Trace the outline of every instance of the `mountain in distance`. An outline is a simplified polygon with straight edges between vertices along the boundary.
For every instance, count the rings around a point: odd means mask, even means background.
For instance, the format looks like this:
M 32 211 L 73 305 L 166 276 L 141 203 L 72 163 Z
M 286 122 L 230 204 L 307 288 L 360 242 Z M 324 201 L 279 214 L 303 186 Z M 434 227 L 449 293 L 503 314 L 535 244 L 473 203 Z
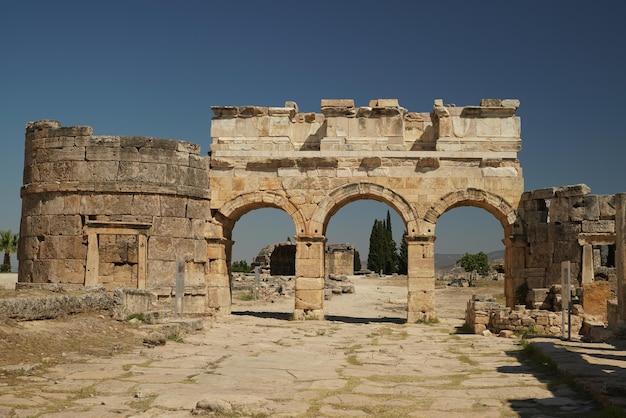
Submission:
M 464 254 L 439 254 L 435 253 L 435 269 L 448 269 L 455 266 L 456 262 L 463 257 Z M 488 259 L 490 264 L 494 261 L 500 259 L 504 259 L 504 250 L 500 250 L 487 253 Z

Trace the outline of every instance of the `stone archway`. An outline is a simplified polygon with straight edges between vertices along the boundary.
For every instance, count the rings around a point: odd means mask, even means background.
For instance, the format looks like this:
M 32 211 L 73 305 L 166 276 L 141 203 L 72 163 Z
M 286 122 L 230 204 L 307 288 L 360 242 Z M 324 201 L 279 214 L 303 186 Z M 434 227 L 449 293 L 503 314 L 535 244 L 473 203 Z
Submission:
M 241 218 L 244 214 L 253 210 L 265 207 L 272 207 L 283 210 L 291 217 L 298 233 L 306 233 L 307 227 L 307 222 L 298 207 L 291 202 L 287 197 L 279 193 L 272 191 L 263 191 L 261 192 L 251 192 L 238 195 L 233 199 L 227 202 L 216 211 L 214 218 L 231 231 L 236 221 Z M 224 235 L 231 236 L 228 233 Z
M 523 193 L 523 174 L 516 154 L 521 150 L 520 119 L 515 114 L 520 102 L 516 100 L 483 99 L 478 106 L 445 105 L 440 99 L 426 112 L 410 112 L 393 99 L 372 100 L 367 106 L 355 107 L 353 99 L 321 101 L 321 113 L 300 113 L 296 104 L 288 101 L 283 107 L 215 106 L 211 127 L 212 144 L 209 155 L 200 155 L 200 145 L 154 138 L 95 136 L 90 127 L 63 127 L 56 121 L 41 121 L 27 125 L 20 256 L 20 281 L 67 282 L 80 285 L 90 281 L 84 237 L 91 222 L 122 222 L 145 227 L 147 238 L 145 288 L 168 298 L 177 264 L 184 261 L 186 275 L 185 296 L 193 300 L 193 312 L 230 313 L 229 263 L 231 257 L 233 224 L 244 214 L 256 208 L 271 207 L 283 210 L 292 218 L 296 232 L 296 294 L 294 312 L 295 318 L 323 318 L 323 305 L 325 228 L 331 215 L 348 201 L 366 198 L 385 202 L 396 209 L 407 225 L 409 254 L 409 323 L 434 317 L 434 227 L 439 216 L 449 208 L 469 202 L 491 211 L 508 230 Z M 523 238 L 516 240 L 514 231 L 510 248 L 522 248 Z
M 504 292 L 508 307 L 512 307 L 515 303 L 515 290 L 517 286 L 513 269 L 525 267 L 523 253 L 516 247 L 515 230 L 519 223 L 518 211 L 499 195 L 484 190 L 472 189 L 454 191 L 443 196 L 425 213 L 424 220 L 435 227 L 438 220 L 443 214 L 454 208 L 465 206 L 471 206 L 484 209 L 495 217 L 503 228 L 503 242 L 505 246 L 505 287 Z
M 237 221 L 245 214 L 256 209 L 271 207 L 285 211 L 291 218 L 297 231 L 306 231 L 306 224 L 300 210 L 282 194 L 270 191 L 252 192 L 239 195 L 227 202 L 218 210 L 214 211 L 211 221 L 207 223 L 205 230 L 205 238 L 207 242 L 207 256 L 210 268 L 210 278 L 207 283 L 209 297 L 207 302 L 209 307 L 224 312 L 229 312 L 232 299 L 231 288 L 232 274 L 230 268 L 232 261 L 232 232 Z
M 325 235 L 329 220 L 340 209 L 347 204 L 356 200 L 365 199 L 371 199 L 385 203 L 392 207 L 400 216 L 410 234 L 413 234 L 418 228 L 418 216 L 414 208 L 400 195 L 389 188 L 379 184 L 364 182 L 360 182 L 342 185 L 329 192 L 328 196 L 318 204 L 316 210 L 312 216 L 310 225 L 313 231 L 321 231 L 321 234 Z

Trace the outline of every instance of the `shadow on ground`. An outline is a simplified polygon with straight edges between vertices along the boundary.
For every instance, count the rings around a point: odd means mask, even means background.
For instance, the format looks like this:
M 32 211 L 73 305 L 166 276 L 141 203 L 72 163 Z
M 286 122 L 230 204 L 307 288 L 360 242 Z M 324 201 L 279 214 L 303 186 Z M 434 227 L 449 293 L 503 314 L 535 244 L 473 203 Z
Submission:
M 325 315 L 325 320 L 330 321 L 337 322 L 358 324 L 377 323 L 385 323 L 404 324 L 407 322 L 405 318 L 389 317 L 379 317 L 375 318 L 361 317 L 354 317 L 338 315 Z M 250 316 L 258 318 L 264 318 L 288 321 L 293 319 L 293 313 L 287 312 L 250 311 L 232 311 L 231 314 L 237 316 Z

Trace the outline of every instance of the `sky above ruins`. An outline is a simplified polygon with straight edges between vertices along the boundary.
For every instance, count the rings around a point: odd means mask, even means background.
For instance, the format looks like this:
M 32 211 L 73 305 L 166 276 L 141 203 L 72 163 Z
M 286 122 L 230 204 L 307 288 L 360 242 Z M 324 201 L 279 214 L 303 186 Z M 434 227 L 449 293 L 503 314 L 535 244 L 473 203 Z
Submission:
M 97 135 L 134 135 L 181 139 L 200 144 L 204 153 L 210 150 L 211 105 L 282 106 L 287 99 L 297 102 L 301 111 L 318 112 L 322 98 L 353 98 L 356 106 L 366 106 L 370 99 L 395 98 L 411 112 L 430 111 L 436 98 L 462 106 L 479 104 L 482 98 L 518 98 L 522 103 L 517 113 L 522 119 L 522 150 L 519 155 L 524 172 L 526 190 L 582 183 L 588 184 L 595 195 L 626 192 L 626 142 L 621 103 L 626 94 L 626 23 L 623 1 L 603 1 L 595 4 L 579 1 L 526 2 L 468 1 L 425 2 L 407 1 L 386 2 L 363 0 L 357 3 L 322 0 L 314 2 L 209 1 L 111 0 L 95 2 L 58 0 L 5 3 L 0 14 L 0 140 L 3 156 L 0 165 L 0 230 L 19 230 L 25 122 L 53 118 L 65 126 L 90 125 Z M 495 218 L 479 208 L 455 208 L 441 217 L 437 226 L 436 253 L 487 252 L 502 249 L 503 230 Z M 287 215 L 273 208 L 248 213 L 235 225 L 233 259 L 250 261 L 265 244 L 293 237 L 295 228 Z M 358 201 L 343 207 L 333 218 L 328 229 L 329 243 L 353 242 L 365 261 L 372 223 L 391 210 L 397 240 L 405 227 L 392 209 L 380 202 Z

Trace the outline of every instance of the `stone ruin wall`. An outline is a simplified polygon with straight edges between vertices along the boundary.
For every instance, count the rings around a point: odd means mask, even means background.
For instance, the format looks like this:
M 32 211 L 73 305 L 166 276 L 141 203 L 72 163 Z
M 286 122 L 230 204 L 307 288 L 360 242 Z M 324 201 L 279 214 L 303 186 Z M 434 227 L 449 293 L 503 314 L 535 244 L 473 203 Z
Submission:
M 354 275 L 354 258 L 355 250 L 353 245 L 349 244 L 331 244 L 326 246 L 325 264 L 326 268 L 325 276 L 334 275 Z
M 599 261 L 600 254 L 593 246 L 616 244 L 616 219 L 615 195 L 592 195 L 585 184 L 542 189 L 524 193 L 518 211 L 520 218 L 524 224 L 526 248 L 524 274 L 529 293 L 526 301 L 530 307 L 538 308 L 545 304 L 550 288 L 561 283 L 561 262 L 570 261 L 571 283 L 574 288 L 581 288 L 579 292 L 584 311 L 598 313 L 606 317 L 606 300 L 617 297 L 617 272 L 615 267 L 601 267 Z M 604 306 L 591 306 L 599 303 Z M 600 271 L 605 279 L 600 278 Z
M 142 137 L 116 136 L 95 136 L 90 126 L 62 127 L 55 121 L 42 121 L 28 124 L 26 134 L 24 185 L 21 192 L 22 202 L 21 237 L 19 245 L 19 282 L 24 283 L 45 282 L 69 285 L 104 285 L 110 292 L 118 287 L 149 288 L 163 298 L 172 296 L 176 260 L 185 260 L 187 294 L 206 294 L 205 276 L 208 272 L 205 221 L 209 214 L 208 157 L 199 156 L 200 146 L 186 142 Z M 190 298 L 185 309 L 189 312 L 205 312 L 207 308 L 204 298 Z
M 457 206 L 471 205 L 486 209 L 499 220 L 504 230 L 507 306 L 514 306 L 514 291 L 522 282 L 533 288 L 544 288 L 558 280 L 561 260 L 572 260 L 574 274 L 582 283 L 588 275 L 589 255 L 584 243 L 613 238 L 617 243 L 617 293 L 624 296 L 624 217 L 622 200 L 608 196 L 594 196 L 583 186 L 552 188 L 525 193 L 517 153 L 521 147 L 517 100 L 483 100 L 480 106 L 455 107 L 436 100 L 432 112 L 416 114 L 398 106 L 397 100 L 381 99 L 359 108 L 350 100 L 322 100 L 322 113 L 299 113 L 294 102 L 278 108 L 214 106 L 211 153 L 201 157 L 200 146 L 186 142 L 143 137 L 95 136 L 91 127 L 61 127 L 57 121 L 34 122 L 27 125 L 18 281 L 88 285 L 123 286 L 152 290 L 165 300 L 173 296 L 175 260 L 185 260 L 187 312 L 230 312 L 229 264 L 233 244 L 230 240 L 234 224 L 245 212 L 270 205 L 287 211 L 296 226 L 296 310 L 322 310 L 326 225 L 331 216 L 346 203 L 362 198 L 384 201 L 396 210 L 407 224 L 409 251 L 408 300 L 410 321 L 434 314 L 434 228 L 439 216 Z M 626 319 L 625 303 L 620 303 L 619 319 Z
M 285 210 L 294 220 L 296 244 L 296 311 L 304 311 L 308 317 L 321 317 L 323 310 L 325 230 L 331 216 L 351 201 L 365 198 L 384 202 L 397 211 L 406 224 L 409 259 L 408 290 L 409 322 L 434 316 L 434 245 L 436 220 L 448 210 L 458 206 L 472 205 L 484 208 L 497 218 L 503 227 L 505 237 L 514 234 L 515 209 L 523 192 L 523 176 L 516 153 L 521 149 L 520 120 L 515 114 L 519 100 L 482 100 L 479 106 L 457 107 L 436 99 L 432 112 L 408 112 L 394 99 L 371 100 L 369 106 L 357 107 L 351 99 L 340 100 L 322 100 L 320 113 L 300 113 L 296 104 L 289 101 L 284 107 L 213 106 L 210 185 L 212 209 L 223 227 L 223 236 L 230 240 L 232 226 L 243 214 L 260 207 L 272 206 Z M 506 290 L 512 299 L 513 285 L 508 285 Z
M 572 306 L 572 333 L 596 334 L 599 327 L 617 330 L 623 327 L 626 313 L 625 275 L 626 229 L 626 194 L 606 195 L 592 195 L 585 184 L 569 186 L 541 189 L 523 193 L 518 210 L 519 221 L 525 234 L 517 239 L 524 247 L 524 267 L 513 271 L 518 286 L 526 286 L 518 296 L 526 298 L 517 301 L 515 307 L 503 307 L 494 301 L 476 295 L 468 304 L 466 311 L 466 323 L 476 334 L 487 330 L 498 333 L 504 330 L 519 332 L 531 330 L 535 333 L 561 335 L 561 262 L 570 261 Z M 600 266 L 600 252 L 593 246 L 615 246 L 615 266 Z
M 253 266 L 260 266 L 264 275 L 294 275 L 295 266 L 294 264 L 296 247 L 294 243 L 287 241 L 280 243 L 272 243 L 263 248 L 255 258 L 253 262 Z M 325 248 L 325 276 L 334 275 L 350 275 L 354 274 L 354 246 L 350 244 L 328 244 Z

